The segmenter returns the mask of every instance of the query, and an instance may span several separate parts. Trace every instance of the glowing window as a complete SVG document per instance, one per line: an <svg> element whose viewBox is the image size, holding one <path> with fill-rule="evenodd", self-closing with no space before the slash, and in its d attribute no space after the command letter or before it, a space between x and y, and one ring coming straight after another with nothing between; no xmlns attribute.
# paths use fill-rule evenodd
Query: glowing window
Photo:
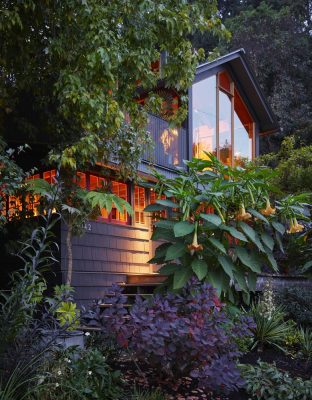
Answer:
<svg viewBox="0 0 312 400"><path fill-rule="evenodd" d="M135 223L140 224L145 224L145 214L143 210L144 210L146 201L145 200L145 189L141 187L137 186L135 186L134 191L134 217Z"/></svg>
<svg viewBox="0 0 312 400"><path fill-rule="evenodd" d="M45 179L48 183L53 184L55 183L56 171L57 170L51 170L49 171L43 172L43 179Z"/></svg>
<svg viewBox="0 0 312 400"><path fill-rule="evenodd" d="M128 201L128 189L126 184L120 182L114 181L111 182L112 188L112 193L127 201ZM111 220L114 221L127 222L127 214L125 210L121 213L117 210L117 209L113 204L113 207L111 213Z"/></svg>
<svg viewBox="0 0 312 400"><path fill-rule="evenodd" d="M82 188L82 189L86 189L86 174L81 172L77 172L76 177L76 184Z"/></svg>

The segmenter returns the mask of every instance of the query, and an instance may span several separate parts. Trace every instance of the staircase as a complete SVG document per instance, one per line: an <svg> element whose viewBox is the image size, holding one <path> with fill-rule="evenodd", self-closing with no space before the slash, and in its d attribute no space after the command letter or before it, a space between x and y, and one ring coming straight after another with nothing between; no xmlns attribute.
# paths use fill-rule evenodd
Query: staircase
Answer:
<svg viewBox="0 0 312 400"><path fill-rule="evenodd" d="M127 307L127 308L131 307L134 302L137 295L140 295L144 298L148 298L153 295L154 290L159 286L166 280L167 276L155 273L153 274L135 274L127 275L126 282L120 282L119 285L124 288L123 293L128 297L128 303L123 306ZM89 326L81 326L80 329L87 331L100 331L100 328ZM100 308L103 310L112 306L110 302L100 304ZM110 294L106 294L106 298L110 296ZM111 296L115 295L112 292Z"/></svg>
<svg viewBox="0 0 312 400"><path fill-rule="evenodd" d="M125 306L129 307L133 304L136 296L140 295L145 298L152 296L155 289L165 281L167 277L156 273L154 274L135 274L127 275L126 282L120 282L119 285L124 288L123 292L128 298L128 304ZM105 304L101 304L101 308L105 308L110 307L109 303Z"/></svg>

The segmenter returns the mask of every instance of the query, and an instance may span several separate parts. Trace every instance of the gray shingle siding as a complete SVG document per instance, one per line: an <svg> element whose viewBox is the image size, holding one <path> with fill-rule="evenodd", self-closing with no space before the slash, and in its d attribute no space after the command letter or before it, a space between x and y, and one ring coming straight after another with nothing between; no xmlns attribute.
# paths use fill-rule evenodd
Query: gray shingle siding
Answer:
<svg viewBox="0 0 312 400"><path fill-rule="evenodd" d="M150 239L151 233L149 227L141 226L121 225L90 221L88 224L88 229L83 236L74 238L72 246L73 252L73 269L72 284L75 289L75 295L76 299L79 304L86 303L102 296L104 288L116 282L125 282L127 274L136 273L149 273L153 272L153 267L146 262L151 258L151 244ZM67 266L66 237L66 226L62 223L61 232L61 268L64 281L65 279Z"/></svg>

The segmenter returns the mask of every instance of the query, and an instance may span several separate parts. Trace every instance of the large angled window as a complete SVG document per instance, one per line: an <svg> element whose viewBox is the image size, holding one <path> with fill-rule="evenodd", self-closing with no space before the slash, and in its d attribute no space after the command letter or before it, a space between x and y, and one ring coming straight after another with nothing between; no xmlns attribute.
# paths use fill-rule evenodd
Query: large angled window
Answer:
<svg viewBox="0 0 312 400"><path fill-rule="evenodd" d="M253 155L253 141L254 123L250 115L237 90L235 88L234 97L234 165L244 165L245 162L251 160Z"/></svg>
<svg viewBox="0 0 312 400"><path fill-rule="evenodd" d="M193 152L194 157L203 159L207 158L206 152L215 154L225 165L244 165L245 162L251 160L253 156L254 122L235 85L229 74L225 70L192 85L192 108L191 112L192 118Z"/></svg>
<svg viewBox="0 0 312 400"><path fill-rule="evenodd" d="M216 76L212 76L193 85L192 98L193 105L192 110L193 136L193 156L197 158L207 158L205 152L209 152L217 155L216 132Z"/></svg>

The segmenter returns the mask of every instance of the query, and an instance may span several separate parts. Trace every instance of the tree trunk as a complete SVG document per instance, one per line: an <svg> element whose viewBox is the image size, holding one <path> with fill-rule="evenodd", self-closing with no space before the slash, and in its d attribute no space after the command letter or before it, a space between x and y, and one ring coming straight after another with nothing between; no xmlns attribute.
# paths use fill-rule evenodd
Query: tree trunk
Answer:
<svg viewBox="0 0 312 400"><path fill-rule="evenodd" d="M66 283L67 285L71 285L72 275L73 264L72 247L72 224L68 224L67 229L66 243L67 253L67 276Z"/></svg>

